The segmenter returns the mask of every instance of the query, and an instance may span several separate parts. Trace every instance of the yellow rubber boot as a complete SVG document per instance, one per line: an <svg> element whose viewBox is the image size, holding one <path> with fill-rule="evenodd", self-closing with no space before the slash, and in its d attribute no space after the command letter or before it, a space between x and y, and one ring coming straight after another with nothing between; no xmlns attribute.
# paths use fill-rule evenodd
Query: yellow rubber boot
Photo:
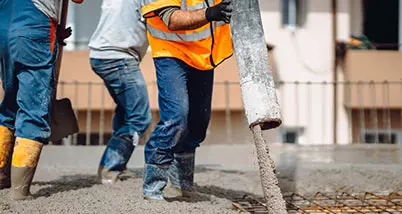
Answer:
<svg viewBox="0 0 402 214"><path fill-rule="evenodd" d="M11 161L12 154L14 141L13 132L11 130L4 126L0 126L0 189L9 188L11 185L10 177Z"/></svg>
<svg viewBox="0 0 402 214"><path fill-rule="evenodd" d="M21 138L17 138L15 143L13 155L12 160L11 177L12 189L12 199L17 200L23 200L31 198L30 189L31 183L34 176L39 159L43 145L42 143L35 141L27 139Z"/></svg>

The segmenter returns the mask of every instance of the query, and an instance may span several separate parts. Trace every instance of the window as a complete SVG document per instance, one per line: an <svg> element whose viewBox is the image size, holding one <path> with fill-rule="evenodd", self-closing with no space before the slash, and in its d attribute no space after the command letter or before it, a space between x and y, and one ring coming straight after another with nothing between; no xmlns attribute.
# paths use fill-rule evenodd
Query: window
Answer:
<svg viewBox="0 0 402 214"><path fill-rule="evenodd" d="M402 142L402 131L394 130L386 131L388 130L377 130L379 131L371 130L362 130L362 135L363 143L372 144L378 143L381 144L397 144L398 142Z"/></svg>
<svg viewBox="0 0 402 214"><path fill-rule="evenodd" d="M301 27L304 23L306 12L305 10L306 0L282 0L282 26L289 28L292 28Z"/></svg>
<svg viewBox="0 0 402 214"><path fill-rule="evenodd" d="M302 143L301 142L301 141L303 130L302 128L292 127L284 127L286 128L281 128L279 132L279 142L294 144Z"/></svg>
<svg viewBox="0 0 402 214"><path fill-rule="evenodd" d="M286 131L283 135L284 142L289 143L290 143L294 144L298 142L298 133L295 131Z"/></svg>
<svg viewBox="0 0 402 214"><path fill-rule="evenodd" d="M374 0L365 0L362 2L364 11L363 33L371 42L375 44L377 50L398 50L399 48L399 0L387 0L385 4L384 1Z"/></svg>

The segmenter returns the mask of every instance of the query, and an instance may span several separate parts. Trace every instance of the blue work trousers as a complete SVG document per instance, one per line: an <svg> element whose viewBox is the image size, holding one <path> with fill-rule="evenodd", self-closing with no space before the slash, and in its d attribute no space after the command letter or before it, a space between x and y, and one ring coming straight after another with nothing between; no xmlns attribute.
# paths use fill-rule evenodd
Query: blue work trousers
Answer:
<svg viewBox="0 0 402 214"><path fill-rule="evenodd" d="M210 119L211 111L211 104L214 74L213 70L205 71L198 70L175 58L155 58L154 62L156 70L159 95L160 120L145 146L145 163L150 164L164 165L173 163L174 157L174 153L194 153L196 149L205 138Z"/></svg>
<svg viewBox="0 0 402 214"><path fill-rule="evenodd" d="M97 75L102 78L108 90L116 105L113 121L113 135L109 142L101 161L100 165L107 169L118 171L123 171L135 147L138 143L139 137L143 135L151 123L151 113L149 105L148 94L147 87L139 66L138 61L133 58L121 59L95 59L90 59L92 68Z"/></svg>
<svg viewBox="0 0 402 214"><path fill-rule="evenodd" d="M52 100L55 90L55 73L54 66L57 54L56 29L57 23L48 17L43 13L30 1L0 0L0 70L4 97L0 105L0 125L5 126L14 131L16 136L46 143L51 133L50 124L50 117Z"/></svg>

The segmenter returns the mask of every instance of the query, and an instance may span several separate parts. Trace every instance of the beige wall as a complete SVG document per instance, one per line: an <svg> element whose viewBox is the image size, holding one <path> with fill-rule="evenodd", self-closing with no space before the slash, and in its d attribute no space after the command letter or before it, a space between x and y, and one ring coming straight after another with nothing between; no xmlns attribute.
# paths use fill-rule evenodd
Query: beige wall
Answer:
<svg viewBox="0 0 402 214"><path fill-rule="evenodd" d="M306 18L305 25L294 31L281 27L281 0L260 0L264 29L267 42L271 43L275 45L275 60L278 72L282 81L332 81L332 62L333 58L332 39L331 8L330 0L312 0L302 1L307 3L306 8ZM328 143L332 142L332 90L313 90L310 95L315 98L309 101L308 94L300 89L297 93L293 87L285 87L280 89L278 94L281 102L283 117L283 126L294 127L304 127L305 131L302 137L302 144L309 144L312 142L319 144ZM345 40L349 37L351 26L350 14L351 14L351 1L347 0L338 0L338 39ZM343 106L339 104L339 131L338 133L339 143L346 143L349 141L348 136L349 129L347 121L347 116ZM314 112L318 115L325 115L326 119L321 116L310 116L305 113L309 112ZM328 107L322 110L323 105ZM343 101L341 96L339 102Z"/></svg>
<svg viewBox="0 0 402 214"><path fill-rule="evenodd" d="M398 51L387 51L383 50L379 51L371 50L349 50L346 55L345 68L345 79L352 82L361 81L366 82L366 84L360 86L356 85L351 86L351 97L346 100L345 104L353 108L373 108L371 107L382 108L386 107L393 108L402 108L402 53ZM367 82L374 81L378 83L386 81L391 82L385 85L377 84L370 86Z"/></svg>

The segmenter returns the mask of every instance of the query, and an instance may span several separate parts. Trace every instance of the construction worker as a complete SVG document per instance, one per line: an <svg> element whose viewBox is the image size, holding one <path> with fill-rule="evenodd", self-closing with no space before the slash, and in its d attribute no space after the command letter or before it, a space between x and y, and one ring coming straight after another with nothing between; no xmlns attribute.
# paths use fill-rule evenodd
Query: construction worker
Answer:
<svg viewBox="0 0 402 214"><path fill-rule="evenodd" d="M205 138L211 112L211 103L213 84L214 68L232 55L232 46L229 23L231 16L232 8L230 0L209 0L205 1L191 0L144 0L142 7L142 13L146 21L148 38L152 51L156 70L159 95L160 120L145 146L145 161L143 183L144 198L152 200L164 200L163 191L169 178L173 186L184 196L190 195L193 190L194 166L195 150Z"/></svg>
<svg viewBox="0 0 402 214"><path fill-rule="evenodd" d="M50 112L55 82L55 61L57 53L56 34L59 0L0 0L0 66L2 85L4 92L4 98L0 105L0 189L12 187L12 198L16 200L30 199L30 187L39 159L43 144L46 144L51 133L50 126ZM72 0L78 4L84 0Z"/></svg>
<svg viewBox="0 0 402 214"><path fill-rule="evenodd" d="M144 56L149 45L146 35L144 20L141 15L140 6L140 0L103 0L102 5L102 11L99 23L93 35L89 44L90 50L90 61L93 71L100 77L101 77L116 105L113 122L113 133L111 138L108 143L100 162L98 173L98 178L103 184L115 183L124 170L135 148L143 137L144 133L148 128L151 121L151 113L149 105L147 87L140 69L139 64Z"/></svg>

